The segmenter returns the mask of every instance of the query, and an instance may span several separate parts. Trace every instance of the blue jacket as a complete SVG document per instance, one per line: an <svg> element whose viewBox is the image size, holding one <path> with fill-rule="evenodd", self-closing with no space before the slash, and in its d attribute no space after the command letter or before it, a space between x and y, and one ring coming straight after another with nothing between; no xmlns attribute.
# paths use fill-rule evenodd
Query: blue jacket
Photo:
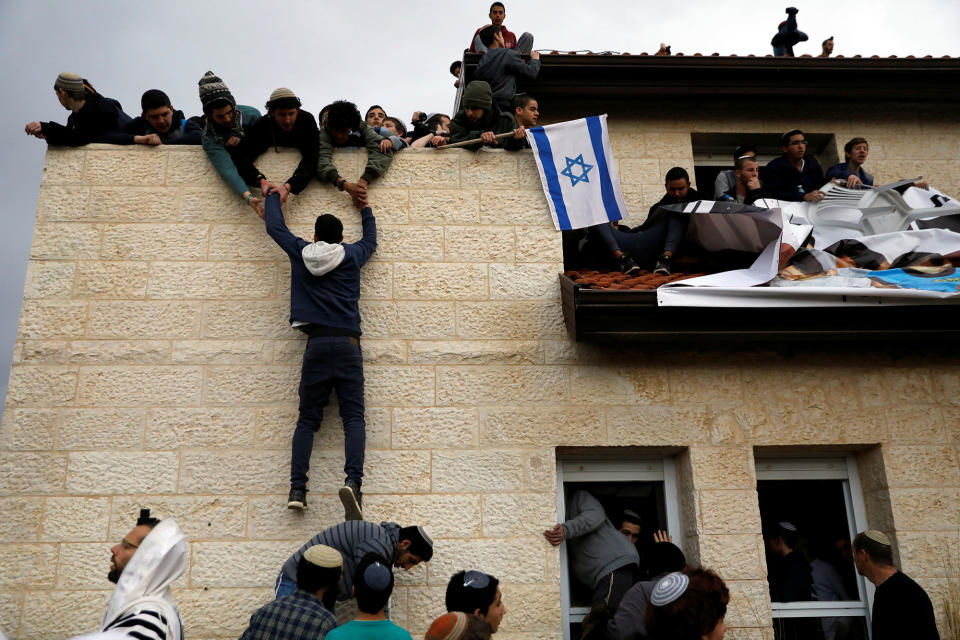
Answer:
<svg viewBox="0 0 960 640"><path fill-rule="evenodd" d="M346 330L359 336L361 319L358 304L360 293L360 270L374 252L377 244L375 219L370 208L366 206L361 212L363 236L357 243L330 244L323 242L309 243L291 233L285 224L278 194L266 197L265 210L266 231L289 256L291 267L291 322L298 321Z"/></svg>
<svg viewBox="0 0 960 640"><path fill-rule="evenodd" d="M845 180L853 173L849 170L848 163L844 162L832 166L827 172L826 177L827 180L838 179ZM874 177L863 169L861 166L857 173L864 185L874 186Z"/></svg>
<svg viewBox="0 0 960 640"><path fill-rule="evenodd" d="M805 155L803 171L799 171L783 156L776 158L768 163L766 178L762 189L771 197L779 200L790 201L802 201L804 195L819 189L823 186L825 182L822 168L813 156Z"/></svg>

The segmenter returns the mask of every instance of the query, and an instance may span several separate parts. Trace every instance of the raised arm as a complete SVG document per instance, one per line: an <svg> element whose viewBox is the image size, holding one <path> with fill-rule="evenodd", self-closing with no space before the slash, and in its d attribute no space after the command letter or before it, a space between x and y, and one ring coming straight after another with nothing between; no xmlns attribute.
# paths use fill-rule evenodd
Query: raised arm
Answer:
<svg viewBox="0 0 960 640"><path fill-rule="evenodd" d="M281 206L280 197L278 193L272 193L265 198L265 220L267 233L290 257L300 258L302 250L308 243L294 235L286 226Z"/></svg>

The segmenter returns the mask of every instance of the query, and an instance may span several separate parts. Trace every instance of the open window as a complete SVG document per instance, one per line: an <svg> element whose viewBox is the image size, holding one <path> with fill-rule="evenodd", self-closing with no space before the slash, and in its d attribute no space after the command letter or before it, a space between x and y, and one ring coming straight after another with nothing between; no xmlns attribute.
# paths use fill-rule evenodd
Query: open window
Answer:
<svg viewBox="0 0 960 640"><path fill-rule="evenodd" d="M776 640L811 638L815 640L868 640L870 636L869 620L874 588L856 572L852 559L851 542L856 532L867 528L865 510L854 457L816 458L758 457L755 462L760 511L767 551L768 580L771 590L773 624Z"/></svg>
<svg viewBox="0 0 960 640"><path fill-rule="evenodd" d="M713 199L715 180L722 171L733 169L733 154L739 145L751 145L757 149L757 157L760 164L760 177L763 181L766 164L783 153L780 144L781 133L692 133L691 138L694 161L694 179L702 198ZM807 154L814 156L820 164L824 171L838 162L835 139L833 134L803 132L808 141Z"/></svg>
<svg viewBox="0 0 960 640"><path fill-rule="evenodd" d="M667 530L674 538L674 542L680 546L680 531L677 501L675 463L671 457L586 457L581 455L566 457L558 455L557 465L559 522L566 521L566 502L576 491L587 490L602 504L609 520L619 529L625 508L639 514L642 521L642 536L637 544L643 566L644 546L652 544L653 533L660 529ZM560 555L561 577L561 597L564 640L578 639L581 634L581 622L590 609L591 585L581 585L572 574L565 544Z"/></svg>

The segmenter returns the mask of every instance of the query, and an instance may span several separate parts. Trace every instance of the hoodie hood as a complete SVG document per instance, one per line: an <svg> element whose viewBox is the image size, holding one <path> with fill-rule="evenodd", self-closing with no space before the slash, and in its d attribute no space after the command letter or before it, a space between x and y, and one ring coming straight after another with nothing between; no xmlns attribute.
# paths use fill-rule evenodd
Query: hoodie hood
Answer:
<svg viewBox="0 0 960 640"><path fill-rule="evenodd" d="M461 104L463 108L480 108L490 110L493 99L493 95L491 87L488 82L480 80L474 80L467 85L462 97Z"/></svg>
<svg viewBox="0 0 960 640"><path fill-rule="evenodd" d="M304 264L310 273L315 276L321 276L327 274L341 264L345 256L345 250L341 243L331 244L323 241L319 241L308 245L303 248L301 253Z"/></svg>
<svg viewBox="0 0 960 640"><path fill-rule="evenodd" d="M101 628L105 628L116 618L125 611L130 609L138 602L144 600L163 600L175 609L175 604L169 590L170 585L184 573L187 567L187 549L184 536L177 524L172 518L166 518L156 525L145 538L124 569L111 597Z"/></svg>

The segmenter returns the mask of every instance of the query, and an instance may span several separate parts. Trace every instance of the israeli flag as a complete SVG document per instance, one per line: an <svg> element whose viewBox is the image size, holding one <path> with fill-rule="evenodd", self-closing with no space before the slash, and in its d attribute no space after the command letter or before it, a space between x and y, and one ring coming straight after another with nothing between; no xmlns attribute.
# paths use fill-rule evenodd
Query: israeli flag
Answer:
<svg viewBox="0 0 960 640"><path fill-rule="evenodd" d="M609 142L606 114L587 118L527 129L526 135L534 153L543 187L557 230L567 230L587 227L621 219L627 214Z"/></svg>

